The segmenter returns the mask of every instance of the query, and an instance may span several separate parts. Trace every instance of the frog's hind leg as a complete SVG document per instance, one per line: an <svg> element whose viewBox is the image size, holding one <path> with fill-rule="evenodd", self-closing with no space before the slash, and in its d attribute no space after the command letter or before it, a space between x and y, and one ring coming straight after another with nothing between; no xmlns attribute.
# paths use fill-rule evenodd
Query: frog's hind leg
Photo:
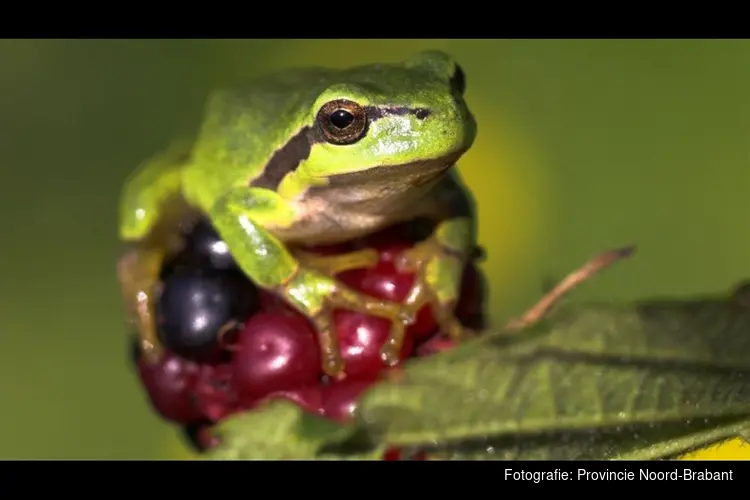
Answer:
<svg viewBox="0 0 750 500"><path fill-rule="evenodd" d="M462 226L468 223L463 219L453 219L445 222L442 228L438 228L431 238L404 252L400 257L398 265L401 270L416 272L416 279L404 303L411 309L417 311L426 305L430 305L436 321L442 331L455 341L471 335L470 331L462 325L455 315L455 307L458 302L463 273L470 254L457 252L446 246L445 233L452 230L452 226Z"/></svg>
<svg viewBox="0 0 750 500"><path fill-rule="evenodd" d="M129 249L120 258L117 266L118 276L129 319L136 329L139 337L138 344L141 352L151 361L155 361L161 352L161 348L157 335L154 314L154 300L157 293L158 278L163 260L163 255L160 251L148 250L136 246Z"/></svg>
<svg viewBox="0 0 750 500"><path fill-rule="evenodd" d="M177 143L171 148L141 165L128 180L121 199L120 216L120 239L132 243L119 260L117 265L118 277L129 319L136 328L140 340L139 345L143 354L152 361L157 359L161 348L158 340L154 315L154 300L158 292L159 276L164 259L175 252L182 243L179 230L181 222L191 211L180 194L181 188L181 170L188 157L189 147L187 143Z"/></svg>
<svg viewBox="0 0 750 500"><path fill-rule="evenodd" d="M303 265L279 288L280 293L300 310L307 314L317 330L323 358L323 369L326 374L338 378L345 375L345 368L339 349L338 340L333 323L333 310L344 309L387 319L391 322L387 344L381 351L383 362L391 366L396 365L399 361L405 337L405 328L414 322L415 316L409 308L395 302L377 299L346 286L334 278L316 268ZM352 265L345 268L357 268L351 260Z"/></svg>
<svg viewBox="0 0 750 500"><path fill-rule="evenodd" d="M405 307L389 301L380 300L364 295L357 291L337 283L334 291L327 301L328 309L338 307L368 315L373 315L392 321L389 336L381 352L383 362L392 366L399 362L405 339L405 327L414 322L421 305L428 301L427 288L422 286L415 287L412 291L413 296L408 299ZM377 263L379 256L375 249L369 248L335 255L317 255L299 251L295 252L295 256L305 268L313 269L327 276L334 276L342 272L353 269L373 268ZM317 322L321 330L329 330L333 328L330 324L330 317L323 312L316 317L312 318L313 322Z"/></svg>
<svg viewBox="0 0 750 500"><path fill-rule="evenodd" d="M472 335L472 331L462 325L454 313L460 294L464 269L468 262L477 255L475 219L472 201L455 176L447 176L427 198L423 199L417 210L435 221L435 227L432 233L427 239L402 253L397 264L401 270L415 272L416 278L411 290L404 302L412 312L419 311L424 305L429 305L442 333L446 334L456 342ZM400 348L394 343L393 348Z"/></svg>

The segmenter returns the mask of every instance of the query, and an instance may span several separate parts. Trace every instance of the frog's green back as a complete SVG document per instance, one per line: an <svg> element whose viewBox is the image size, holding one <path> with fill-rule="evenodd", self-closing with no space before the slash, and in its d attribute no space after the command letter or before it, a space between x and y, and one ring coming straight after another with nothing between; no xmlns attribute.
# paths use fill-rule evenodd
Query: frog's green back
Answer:
<svg viewBox="0 0 750 500"><path fill-rule="evenodd" d="M186 168L185 177L186 196L194 203L205 209L228 187L240 184L248 185L250 181L261 173L265 164L274 152L282 147L303 128L311 111L311 107L317 96L335 77L338 72L322 68L307 68L293 70L259 79L241 88L215 91L209 98L202 128L193 152L192 163Z"/></svg>
<svg viewBox="0 0 750 500"><path fill-rule="evenodd" d="M207 211L219 196L235 186L246 185L262 174L264 167L273 154L305 128L313 126L322 94L326 93L326 100L340 94L341 98L354 95L361 104L377 105L408 106L424 101L429 104L433 103L439 83L440 97L446 101L453 99L446 84L455 71L457 65L446 55L439 52L421 53L403 63L366 65L342 70L322 68L308 68L292 69L260 78L242 87L215 92L209 99L203 124L193 150L192 159L183 171L183 189L188 201Z"/></svg>

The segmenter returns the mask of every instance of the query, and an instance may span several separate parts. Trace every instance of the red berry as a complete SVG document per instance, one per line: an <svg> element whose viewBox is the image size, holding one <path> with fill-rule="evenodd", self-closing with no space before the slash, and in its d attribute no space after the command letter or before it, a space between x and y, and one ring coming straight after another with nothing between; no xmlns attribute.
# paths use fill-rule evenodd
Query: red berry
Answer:
<svg viewBox="0 0 750 500"><path fill-rule="evenodd" d="M383 456L383 460L390 461L399 461L404 460L421 461L426 460L426 453L422 451L418 451L410 456L403 454L401 449L392 447L385 451Z"/></svg>
<svg viewBox="0 0 750 500"><path fill-rule="evenodd" d="M358 379L349 378L326 385L321 387L321 408L323 416L332 420L343 422L351 418L357 406L359 396L377 380L373 377Z"/></svg>
<svg viewBox="0 0 750 500"><path fill-rule="evenodd" d="M258 401L256 406L260 406L275 399L285 399L294 403L307 412L312 414L321 415L323 411L322 404L322 386L308 386L300 389L274 392L262 399Z"/></svg>
<svg viewBox="0 0 750 500"><path fill-rule="evenodd" d="M401 253L411 246L404 243L397 244L379 245L379 263L372 269L360 269L343 272L337 276L340 280L355 289L375 298L397 302L404 302L414 283L415 277L414 273L400 273L396 268L396 260ZM425 306L419 311L415 323L409 326L406 332L416 340L421 339L434 333L437 327L429 306Z"/></svg>
<svg viewBox="0 0 750 500"><path fill-rule="evenodd" d="M277 391L291 390L318 383L320 379L321 358L315 334L308 323L302 316L273 311L259 313L250 318L238 336L236 347L232 361L235 383L243 406L252 405L255 400Z"/></svg>
<svg viewBox="0 0 750 500"><path fill-rule="evenodd" d="M412 460L418 461L422 461L426 460L426 453L422 451L415 453L411 456L404 456L402 452L399 448L392 447L387 449L384 453L383 460L389 461Z"/></svg>
<svg viewBox="0 0 750 500"><path fill-rule="evenodd" d="M199 369L198 365L166 351L158 362L151 364L141 357L136 364L139 376L153 407L163 418L183 424L201 420L202 416L193 404L191 394L198 376Z"/></svg>
<svg viewBox="0 0 750 500"><path fill-rule="evenodd" d="M376 381L376 377L371 376L357 379L348 378L325 385L310 386L294 390L278 391L270 394L258 402L257 406L275 399L285 399L296 404L309 413L319 415L329 419L341 422L348 420L356 409L359 396Z"/></svg>
<svg viewBox="0 0 750 500"><path fill-rule="evenodd" d="M334 321L340 345L340 351L346 367L346 373L348 377L371 376L388 367L382 360L380 352L388 337L391 323L388 319L372 316L346 310L339 310L334 312ZM413 341L411 336L407 335L402 348L400 360L406 359L411 355L413 348Z"/></svg>
<svg viewBox="0 0 750 500"><path fill-rule="evenodd" d="M191 396L194 405L204 418L212 422L216 422L233 412L237 407L237 395L234 385L233 374L233 366L226 364L213 366L209 365L202 365Z"/></svg>
<svg viewBox="0 0 750 500"><path fill-rule="evenodd" d="M274 311L282 312L286 314L295 315L301 314L296 309L277 294L269 291L261 290L259 294L259 299L260 309L265 312Z"/></svg>

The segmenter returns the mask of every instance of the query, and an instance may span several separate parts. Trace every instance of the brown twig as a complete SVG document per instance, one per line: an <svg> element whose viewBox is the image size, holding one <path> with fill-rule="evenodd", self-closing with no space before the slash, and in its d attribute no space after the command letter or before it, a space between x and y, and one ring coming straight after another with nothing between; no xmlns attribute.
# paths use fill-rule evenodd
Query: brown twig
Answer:
<svg viewBox="0 0 750 500"><path fill-rule="evenodd" d="M521 316L510 321L506 327L507 330L520 330L532 325L542 319L554 305L561 298L577 286L617 262L632 255L635 251L635 246L630 246L605 252L591 259L582 266L569 274L559 283L542 297L538 302Z"/></svg>

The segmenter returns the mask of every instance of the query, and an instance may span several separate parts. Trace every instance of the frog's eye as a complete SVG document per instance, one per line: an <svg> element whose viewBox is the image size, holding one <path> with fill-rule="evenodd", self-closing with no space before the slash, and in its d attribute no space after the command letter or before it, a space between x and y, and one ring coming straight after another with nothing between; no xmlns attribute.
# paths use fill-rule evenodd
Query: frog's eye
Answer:
<svg viewBox="0 0 750 500"><path fill-rule="evenodd" d="M352 101L340 99L328 102L322 106L317 115L317 123L326 141L332 144L343 145L352 144L364 137L367 131L368 121L366 110L358 104Z"/></svg>
<svg viewBox="0 0 750 500"><path fill-rule="evenodd" d="M457 92L462 95L465 93L466 87L466 81L465 74L462 68L456 63L453 76L451 78L450 83L453 89Z"/></svg>

